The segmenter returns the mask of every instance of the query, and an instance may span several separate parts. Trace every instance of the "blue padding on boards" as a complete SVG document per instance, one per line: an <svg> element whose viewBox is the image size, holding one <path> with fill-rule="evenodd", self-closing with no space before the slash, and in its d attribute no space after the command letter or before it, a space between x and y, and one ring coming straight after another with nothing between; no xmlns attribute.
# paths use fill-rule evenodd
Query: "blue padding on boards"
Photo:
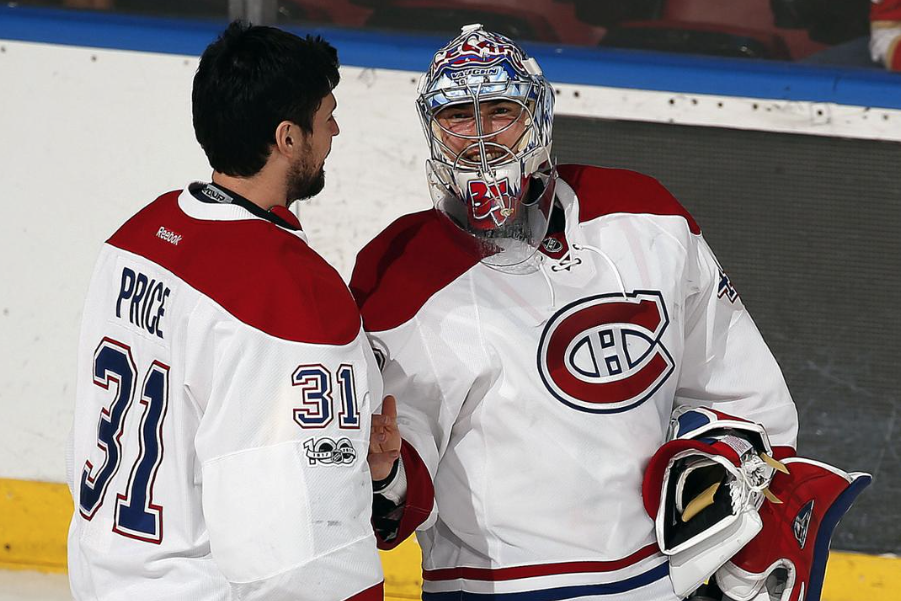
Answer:
<svg viewBox="0 0 901 601"><path fill-rule="evenodd" d="M225 27L226 21L203 21L140 17L110 13L27 8L21 7L0 7L0 38L9 40L89 47L199 56L205 48Z"/></svg>
<svg viewBox="0 0 901 601"><path fill-rule="evenodd" d="M751 98L821 102L857 106L901 109L901 76L876 69L844 69L769 61L730 59L525 43L526 48L538 60L551 82L694 94L706 94ZM143 17L97 12L88 12L0 6L0 39L198 56L226 25L225 20L196 20ZM426 69L433 54L446 40L441 37L384 33L323 27L311 29L285 27L296 33L320 34L338 48L342 64L361 67L392 69L420 72Z"/></svg>

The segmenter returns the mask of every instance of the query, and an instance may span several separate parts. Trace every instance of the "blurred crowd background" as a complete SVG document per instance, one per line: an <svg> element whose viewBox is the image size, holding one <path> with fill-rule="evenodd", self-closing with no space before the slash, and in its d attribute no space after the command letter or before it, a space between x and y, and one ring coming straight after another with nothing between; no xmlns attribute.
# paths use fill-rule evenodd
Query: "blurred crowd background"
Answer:
<svg viewBox="0 0 901 601"><path fill-rule="evenodd" d="M265 0L277 24L336 27L449 36L458 32L461 24L478 22L490 29L522 41L589 47L601 47L794 62L856 68L887 68L901 71L901 0ZM158 16L202 18L226 18L233 15L241 0L22 0L17 5L107 11Z"/></svg>

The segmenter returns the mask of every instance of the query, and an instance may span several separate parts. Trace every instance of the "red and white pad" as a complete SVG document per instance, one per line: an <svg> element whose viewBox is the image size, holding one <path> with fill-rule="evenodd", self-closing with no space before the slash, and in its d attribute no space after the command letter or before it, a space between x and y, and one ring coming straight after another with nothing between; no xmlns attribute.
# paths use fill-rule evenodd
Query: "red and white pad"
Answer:
<svg viewBox="0 0 901 601"><path fill-rule="evenodd" d="M783 504L764 502L759 511L763 524L763 530L716 573L717 584L729 598L739 601L819 601L831 538L835 528L860 493L873 479L866 473L847 473L830 465L807 459L796 457L783 460L790 473L776 473L770 485L770 490Z"/></svg>

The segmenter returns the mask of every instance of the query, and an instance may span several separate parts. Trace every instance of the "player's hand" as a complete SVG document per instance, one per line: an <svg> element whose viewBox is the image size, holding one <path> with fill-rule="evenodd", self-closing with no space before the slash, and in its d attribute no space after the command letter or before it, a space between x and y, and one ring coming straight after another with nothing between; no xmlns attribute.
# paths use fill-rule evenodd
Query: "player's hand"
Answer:
<svg viewBox="0 0 901 601"><path fill-rule="evenodd" d="M381 414L373 414L371 424L370 441L368 459L372 481L383 480L389 476L393 465L400 455L401 438L397 425L397 414L395 397L389 395L384 398Z"/></svg>

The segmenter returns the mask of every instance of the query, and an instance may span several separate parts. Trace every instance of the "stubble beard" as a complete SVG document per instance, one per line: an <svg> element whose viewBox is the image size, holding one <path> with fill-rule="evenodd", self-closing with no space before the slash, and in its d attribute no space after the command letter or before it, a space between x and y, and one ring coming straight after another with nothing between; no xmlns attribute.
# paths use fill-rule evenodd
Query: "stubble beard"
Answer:
<svg viewBox="0 0 901 601"><path fill-rule="evenodd" d="M292 167L288 175L287 190L287 203L289 207L294 201L307 199L316 195L324 189L325 181L324 165L320 165L317 170L308 163L309 149L305 149L303 154Z"/></svg>

